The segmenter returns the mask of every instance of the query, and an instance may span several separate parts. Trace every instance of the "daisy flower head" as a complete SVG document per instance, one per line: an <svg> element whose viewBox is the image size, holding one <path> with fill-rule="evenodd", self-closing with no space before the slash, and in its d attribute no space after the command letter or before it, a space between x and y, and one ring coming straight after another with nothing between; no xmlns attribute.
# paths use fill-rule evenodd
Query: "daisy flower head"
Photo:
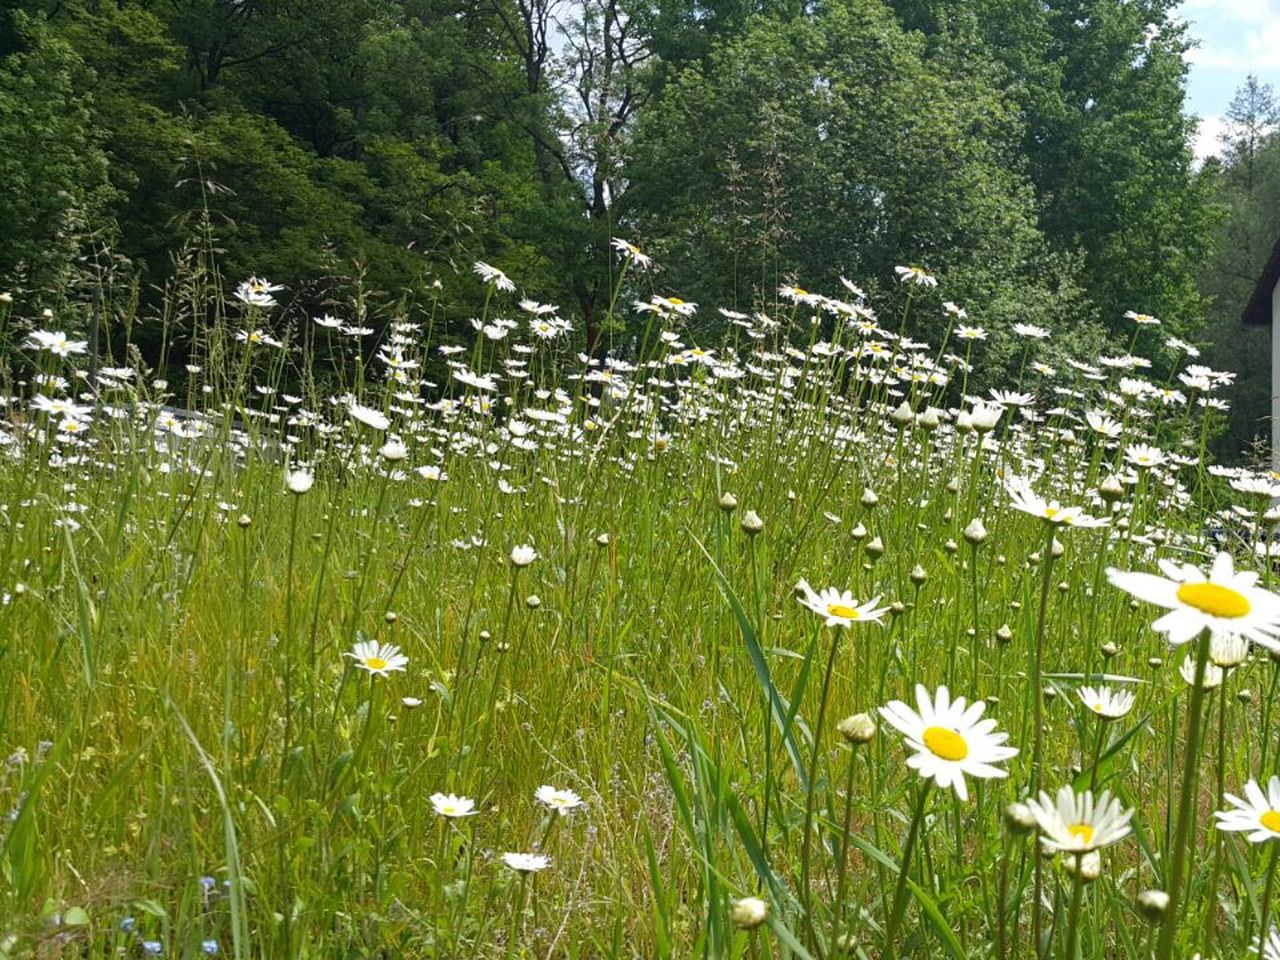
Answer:
<svg viewBox="0 0 1280 960"><path fill-rule="evenodd" d="M642 269L647 269L652 263L651 258L643 253L636 245L622 238L614 237L611 241L611 247L623 254Z"/></svg>
<svg viewBox="0 0 1280 960"><path fill-rule="evenodd" d="M535 800L558 814L566 814L585 805L585 801L574 791L565 789L560 789L547 785L542 785L535 792Z"/></svg>
<svg viewBox="0 0 1280 960"><path fill-rule="evenodd" d="M358 422L375 430L384 431L390 427L390 421L382 412L352 400L348 405L347 409L350 417Z"/></svg>
<svg viewBox="0 0 1280 960"><path fill-rule="evenodd" d="M430 797L430 801L436 814L447 819L459 819L474 815L478 812L473 799L452 794L436 793Z"/></svg>
<svg viewBox="0 0 1280 960"><path fill-rule="evenodd" d="M1110 521L1105 518L1096 518L1084 513L1081 507L1063 507L1057 500L1048 501L1036 494L1032 488L1029 481L1022 477L1011 474L1005 481L1005 487L1011 499L1011 505L1018 510L1058 526L1069 526L1083 528L1098 528L1108 526Z"/></svg>
<svg viewBox="0 0 1280 960"><path fill-rule="evenodd" d="M71 340L65 332L52 332L37 330L31 333L26 345L30 348L45 350L57 356L65 358L72 354L82 354L87 352L88 345L87 341L81 341Z"/></svg>
<svg viewBox="0 0 1280 960"><path fill-rule="evenodd" d="M909 283L928 288L935 288L938 284L938 280L921 267L917 266L896 266L894 270L900 283Z"/></svg>
<svg viewBox="0 0 1280 960"><path fill-rule="evenodd" d="M1250 843L1260 843L1269 840L1280 840L1280 776L1273 775L1268 782L1265 792L1255 779L1245 783L1243 798L1228 793L1223 796L1233 809L1217 811L1214 815L1220 830L1231 832L1243 832L1248 834L1246 838Z"/></svg>
<svg viewBox="0 0 1280 960"><path fill-rule="evenodd" d="M531 545L518 545L511 550L509 557L510 563L516 567L525 567L530 565L537 559L538 555L537 550Z"/></svg>
<svg viewBox="0 0 1280 960"><path fill-rule="evenodd" d="M1123 690L1115 691L1106 687L1081 687L1078 692L1082 701L1087 708L1104 721L1111 721L1122 718L1130 712L1135 702L1134 693Z"/></svg>
<svg viewBox="0 0 1280 960"><path fill-rule="evenodd" d="M357 665L373 675L385 677L391 672L404 671L409 661L401 652L398 646L391 644L382 644L376 641L359 641L345 656L352 658Z"/></svg>
<svg viewBox="0 0 1280 960"><path fill-rule="evenodd" d="M533 853L507 852L502 855L503 863L511 870L522 873L536 873L549 867L551 862L549 856Z"/></svg>
<svg viewBox="0 0 1280 960"><path fill-rule="evenodd" d="M1224 670L1211 662L1205 663L1204 674L1200 685L1203 690L1210 690L1215 689L1221 685L1225 676ZM1196 664L1196 657L1188 653L1179 667L1179 673L1183 680L1190 686L1195 686Z"/></svg>
<svg viewBox="0 0 1280 960"><path fill-rule="evenodd" d="M1109 568L1106 575L1112 584L1139 599L1170 610L1152 624L1153 629L1166 634L1170 644L1186 643L1205 629L1214 634L1239 636L1272 650L1280 650L1280 597L1256 586L1258 573L1250 571L1236 571L1230 553L1219 552L1207 574L1189 564L1178 565L1164 558L1158 562L1164 576L1140 572L1127 572Z"/></svg>
<svg viewBox="0 0 1280 960"><path fill-rule="evenodd" d="M496 289L506 292L515 292L515 285L503 271L483 261L477 261L473 266L473 271L484 283L493 285Z"/></svg>
<svg viewBox="0 0 1280 960"><path fill-rule="evenodd" d="M1008 772L995 766L1017 755L1018 749L1006 745L1008 734L995 731L996 720L982 717L987 703L980 700L970 705L963 696L952 701L947 687L939 687L932 696L923 685L916 685L917 710L900 701L892 701L879 711L884 720L901 733L914 753L907 760L907 766L943 788L953 788L961 801L969 799L965 775L983 779L1006 777Z"/></svg>
<svg viewBox="0 0 1280 960"><path fill-rule="evenodd" d="M879 622L889 608L876 608L880 595L860 605L849 590L841 591L833 587L828 587L816 593L803 578L796 586L799 602L807 608L824 617L826 625L848 627L855 622Z"/></svg>
<svg viewBox="0 0 1280 960"><path fill-rule="evenodd" d="M1046 849L1081 854L1090 852L1117 842L1130 834L1129 822L1133 815L1133 809L1125 811L1118 800L1105 790L1096 801L1090 790L1078 795L1069 785L1059 788L1055 799L1042 790L1038 799L1028 799L1027 803L1041 832L1041 842Z"/></svg>

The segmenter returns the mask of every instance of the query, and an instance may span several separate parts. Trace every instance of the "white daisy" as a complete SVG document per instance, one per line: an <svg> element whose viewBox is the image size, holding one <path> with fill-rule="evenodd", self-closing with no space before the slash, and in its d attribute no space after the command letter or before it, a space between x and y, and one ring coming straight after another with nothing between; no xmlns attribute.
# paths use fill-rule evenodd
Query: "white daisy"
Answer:
<svg viewBox="0 0 1280 960"><path fill-rule="evenodd" d="M932 779L942 788L953 787L961 800L969 799L965 775L984 779L1008 776L1007 772L993 765L1016 756L1019 750L1005 745L1008 734L995 732L996 720L982 717L986 706L985 700L969 705L963 696L952 702L946 686L939 687L932 697L923 685L916 685L917 712L902 701L893 701L879 710L884 720L904 735L909 747L916 752L907 759L907 765L923 777Z"/></svg>
<svg viewBox="0 0 1280 960"><path fill-rule="evenodd" d="M391 644L381 644L376 641L362 641L356 643L352 650L343 655L355 660L357 665L374 675L386 677L390 672L404 671L409 661L401 652L398 646Z"/></svg>
<svg viewBox="0 0 1280 960"><path fill-rule="evenodd" d="M502 859L505 865L514 871L522 873L534 873L545 869L550 866L550 858L542 854L514 852L507 852L502 855Z"/></svg>
<svg viewBox="0 0 1280 960"><path fill-rule="evenodd" d="M1212 663L1206 663L1201 685L1202 689L1211 690L1220 686L1223 681L1225 674L1224 670ZM1183 680L1189 685L1195 685L1196 658L1189 653L1184 659L1179 668L1179 672Z"/></svg>
<svg viewBox="0 0 1280 960"><path fill-rule="evenodd" d="M803 579L797 584L798 598L803 605L826 618L826 625L848 627L854 622L879 622L888 608L876 608L880 595L860 605L849 590L840 591L833 587L824 588L821 592L815 593L808 583Z"/></svg>
<svg viewBox="0 0 1280 960"><path fill-rule="evenodd" d="M1105 790L1095 803L1091 790L1078 795L1070 786L1063 785L1054 799L1042 790L1038 799L1028 799L1027 804L1040 828L1042 845L1049 850L1085 853L1107 846L1122 839L1130 833L1129 822L1133 815L1133 810L1124 811L1118 800Z"/></svg>
<svg viewBox="0 0 1280 960"><path fill-rule="evenodd" d="M456 819L474 815L478 812L472 799L452 794L435 793L429 798L437 815L450 819Z"/></svg>
<svg viewBox="0 0 1280 960"><path fill-rule="evenodd" d="M1253 943L1254 952L1263 960L1280 960L1280 930L1273 926L1265 940L1255 937Z"/></svg>
<svg viewBox="0 0 1280 960"><path fill-rule="evenodd" d="M1270 779L1265 793L1256 780L1250 780L1244 786L1244 798L1225 793L1225 800L1236 809L1214 812L1220 830L1232 832L1246 832L1248 842L1259 843L1269 840L1280 840L1280 776L1273 775Z"/></svg>
<svg viewBox="0 0 1280 960"><path fill-rule="evenodd" d="M1114 691L1106 687L1081 687L1078 692L1081 699L1085 706L1100 718L1109 721L1121 718L1128 714L1134 705L1135 698L1133 693L1125 690Z"/></svg>
<svg viewBox="0 0 1280 960"><path fill-rule="evenodd" d="M388 429L390 422L388 418L378 410L359 404L353 400L348 405L348 413L355 420L375 430L384 431Z"/></svg>
<svg viewBox="0 0 1280 960"><path fill-rule="evenodd" d="M585 801L575 792L567 789L558 789L548 785L542 785L535 791L535 799L557 813L566 814L585 805Z"/></svg>
<svg viewBox="0 0 1280 960"><path fill-rule="evenodd" d="M1207 575L1190 564L1178 565L1163 559L1158 562L1164 576L1138 572L1123 572L1109 567L1108 578L1112 584L1140 599L1172 611L1152 623L1153 629L1165 633L1171 644L1183 644L1207 628L1214 634L1240 636L1273 650L1280 650L1280 597L1255 586L1259 574L1251 571L1236 572L1231 555L1220 551Z"/></svg>
<svg viewBox="0 0 1280 960"><path fill-rule="evenodd" d="M1005 487L1011 499L1011 505L1018 510L1060 526L1069 526L1081 528L1096 528L1108 526L1110 521L1105 518L1096 518L1084 513L1081 507L1063 507L1057 500L1047 501L1035 493L1026 479L1012 474L1005 480Z"/></svg>

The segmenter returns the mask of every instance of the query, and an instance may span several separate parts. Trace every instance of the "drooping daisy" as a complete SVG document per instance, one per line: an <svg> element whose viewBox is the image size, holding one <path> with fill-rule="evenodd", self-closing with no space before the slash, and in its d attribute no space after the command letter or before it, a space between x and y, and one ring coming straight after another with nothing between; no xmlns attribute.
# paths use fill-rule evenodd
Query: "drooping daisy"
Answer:
<svg viewBox="0 0 1280 960"><path fill-rule="evenodd" d="M560 789L547 785L542 785L535 791L535 799L557 813L566 814L585 805L585 801L574 791L565 789Z"/></svg>
<svg viewBox="0 0 1280 960"><path fill-rule="evenodd" d="M1253 944L1254 952L1263 960L1280 960L1280 930L1273 926L1265 940L1255 937Z"/></svg>
<svg viewBox="0 0 1280 960"><path fill-rule="evenodd" d="M357 665L373 675L385 677L391 672L404 671L409 661L401 652L398 646L391 644L381 644L376 641L362 641L356 643L351 651L344 655L353 658Z"/></svg>
<svg viewBox="0 0 1280 960"><path fill-rule="evenodd" d="M478 813L473 799L452 794L435 793L430 797L430 801L436 814L447 819L458 819L474 815Z"/></svg>
<svg viewBox="0 0 1280 960"><path fill-rule="evenodd" d="M1244 799L1229 793L1224 795L1225 799L1234 809L1214 812L1220 830L1231 832L1246 832L1248 842L1259 843L1269 840L1280 840L1280 776L1273 775L1268 782L1265 794L1256 780L1250 780L1244 786Z"/></svg>
<svg viewBox="0 0 1280 960"><path fill-rule="evenodd" d="M1064 507L1056 500L1048 501L1036 494L1026 479L1016 475L1010 475L1004 483L1011 500L1011 505L1018 510L1056 525L1084 528L1096 528L1108 526L1110 521L1105 518L1096 518L1084 513L1081 507Z"/></svg>
<svg viewBox="0 0 1280 960"><path fill-rule="evenodd" d="M353 400L348 405L348 414L356 421L375 430L384 431L388 429L390 421L382 412L358 403Z"/></svg>
<svg viewBox="0 0 1280 960"><path fill-rule="evenodd" d="M536 873L549 867L551 862L549 857L541 854L514 852L507 852L502 855L502 860L508 868L521 873Z"/></svg>
<svg viewBox="0 0 1280 960"><path fill-rule="evenodd" d="M1221 685L1225 676L1225 670L1210 662L1205 664L1204 673L1201 684L1202 689L1207 690L1215 689ZM1196 658L1188 653L1179 667L1180 676L1190 686L1195 686Z"/></svg>
<svg viewBox="0 0 1280 960"><path fill-rule="evenodd" d="M1008 734L995 732L996 720L982 717L987 704L981 700L969 705L964 697L952 701L947 687L941 686L932 697L923 685L916 685L917 711L901 701L893 701L878 710L885 721L903 734L914 754L907 759L907 765L942 788L952 787L961 800L969 799L965 775L982 779L1006 777L1008 772L994 765L1005 761L1018 754L1018 749L1005 745Z"/></svg>
<svg viewBox="0 0 1280 960"><path fill-rule="evenodd" d="M1118 800L1106 790L1095 800L1090 790L1078 795L1070 786L1063 785L1054 799L1042 790L1038 799L1028 799L1027 804L1040 828L1042 844L1048 849L1082 854L1107 846L1122 839L1130 833L1129 822L1133 815L1133 810L1125 811Z"/></svg>
<svg viewBox="0 0 1280 960"><path fill-rule="evenodd" d="M880 595L860 605L849 590L841 591L833 587L824 588L821 592L815 593L808 583L802 579L797 585L798 598L800 603L825 618L826 625L848 627L854 622L879 622L889 608L876 608Z"/></svg>
<svg viewBox="0 0 1280 960"><path fill-rule="evenodd" d="M1132 692L1124 690L1115 691L1106 687L1081 687L1078 692L1081 699L1085 706L1101 719L1108 721L1119 719L1128 714L1134 705L1135 698Z"/></svg>
<svg viewBox="0 0 1280 960"><path fill-rule="evenodd" d="M1231 554L1219 552L1208 574L1189 564L1178 565L1168 560L1158 561L1164 576L1139 572L1123 572L1110 567L1106 574L1113 585L1140 599L1172 611L1153 622L1153 629L1165 633L1171 645L1185 643L1207 628L1214 634L1239 636L1273 650L1280 650L1280 597L1255 586L1259 574L1251 571L1236 572Z"/></svg>

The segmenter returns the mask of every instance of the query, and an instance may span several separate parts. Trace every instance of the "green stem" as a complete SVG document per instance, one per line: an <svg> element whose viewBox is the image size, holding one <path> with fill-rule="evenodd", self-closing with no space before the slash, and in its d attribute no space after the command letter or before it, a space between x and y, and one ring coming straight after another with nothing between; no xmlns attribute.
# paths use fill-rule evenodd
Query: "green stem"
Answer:
<svg viewBox="0 0 1280 960"><path fill-rule="evenodd" d="M896 935L905 909L906 897L911 860L923 819L927 799L932 786L932 780L926 780L920 790L916 808L903 851L899 874L890 915L886 927L885 945L883 956L888 960L895 960L897 953Z"/></svg>
<svg viewBox="0 0 1280 960"><path fill-rule="evenodd" d="M1202 632L1197 642L1196 666L1189 704L1184 756L1184 766L1179 797L1179 812L1173 843L1171 867L1165 881L1170 900L1157 944L1156 957L1160 960L1172 960L1181 904L1182 887L1187 857L1187 846L1193 809L1198 757L1200 752L1202 709L1204 694L1203 682L1210 646L1210 634L1207 630Z"/></svg>

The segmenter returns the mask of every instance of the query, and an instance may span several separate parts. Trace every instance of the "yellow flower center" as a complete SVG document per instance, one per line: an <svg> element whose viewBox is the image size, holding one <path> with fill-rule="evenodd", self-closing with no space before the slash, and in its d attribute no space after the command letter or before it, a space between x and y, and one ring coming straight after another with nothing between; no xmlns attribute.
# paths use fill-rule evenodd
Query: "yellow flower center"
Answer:
<svg viewBox="0 0 1280 960"><path fill-rule="evenodd" d="M1060 511L1060 508L1050 506L1045 508L1044 515L1046 519L1053 520Z"/></svg>
<svg viewBox="0 0 1280 960"><path fill-rule="evenodd" d="M950 761L960 761L967 757L969 750L967 743L961 735L955 731L944 727L932 726L925 730L923 736L924 745L936 756L942 759Z"/></svg>
<svg viewBox="0 0 1280 960"><path fill-rule="evenodd" d="M1096 713L1103 713L1104 707L1101 701L1096 701L1092 706L1093 711Z"/></svg>
<svg viewBox="0 0 1280 960"><path fill-rule="evenodd" d="M794 294L797 296L808 296L808 291L803 288L795 287L794 290Z"/></svg>
<svg viewBox="0 0 1280 960"><path fill-rule="evenodd" d="M843 604L833 603L828 605L828 615L848 619L857 619L859 614L857 609Z"/></svg>
<svg viewBox="0 0 1280 960"><path fill-rule="evenodd" d="M1251 611L1251 605L1245 596L1233 589L1208 582L1183 584L1179 587L1176 594L1179 601L1214 617L1233 619L1245 616Z"/></svg>
<svg viewBox="0 0 1280 960"><path fill-rule="evenodd" d="M388 661L382 658L376 657L369 657L364 661L365 665L368 669L376 671L385 669L388 665Z"/></svg>
<svg viewBox="0 0 1280 960"><path fill-rule="evenodd" d="M677 297L668 298L668 302L673 305L682 305L686 302L682 299Z"/></svg>
<svg viewBox="0 0 1280 960"><path fill-rule="evenodd" d="M1082 845L1087 846L1091 845L1095 834L1095 828L1087 823L1078 823L1068 827L1068 832L1072 838L1081 841Z"/></svg>
<svg viewBox="0 0 1280 960"><path fill-rule="evenodd" d="M1259 822L1262 827L1273 832L1280 833L1280 810L1269 810L1260 816Z"/></svg>

